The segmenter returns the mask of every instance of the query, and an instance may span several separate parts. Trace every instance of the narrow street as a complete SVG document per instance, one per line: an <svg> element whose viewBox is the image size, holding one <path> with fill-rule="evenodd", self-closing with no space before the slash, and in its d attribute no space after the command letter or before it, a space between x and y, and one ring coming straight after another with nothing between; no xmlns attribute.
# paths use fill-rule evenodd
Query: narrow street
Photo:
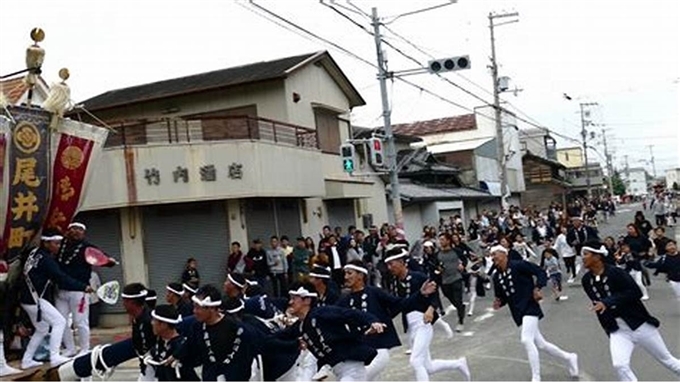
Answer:
<svg viewBox="0 0 680 382"><path fill-rule="evenodd" d="M492 293L477 300L477 308L474 316L466 318L465 330L450 340L445 338L444 333L435 329L435 338L432 344L432 358L456 358L463 355L467 357L473 380L499 381L504 380L530 380L530 371L525 351L519 340L519 330L514 324L506 307L498 312L491 309ZM541 322L541 330L546 339L566 350L578 353L581 370L580 379L584 381L605 380L616 380L611 364L608 339L593 313L589 311L589 304L579 282L566 286L565 292L569 297L567 301L556 302L550 299L545 300L542 305L546 317ZM651 298L646 304L651 313L662 322L661 331L671 352L676 356L680 354L680 309L669 286L662 277L655 277L649 290ZM632 366L641 380L673 381L675 377L643 351L637 350L633 355ZM382 380L412 380L414 376L405 353L406 348L402 346L391 351L390 367L382 376ZM600 236L617 236L625 231L625 225L632 221L635 211L643 207L639 204L620 206L616 216L607 223L600 225ZM550 357L542 353L542 380L570 380L565 366ZM118 368L113 376L114 380L136 380L136 361L131 361L123 368ZM432 380L461 380L460 375L449 371L432 376ZM453 316L444 317L453 327L455 323ZM673 228L668 228L668 237L676 237ZM402 328L399 316L395 321L397 328ZM401 334L402 344L407 342L406 336Z"/></svg>

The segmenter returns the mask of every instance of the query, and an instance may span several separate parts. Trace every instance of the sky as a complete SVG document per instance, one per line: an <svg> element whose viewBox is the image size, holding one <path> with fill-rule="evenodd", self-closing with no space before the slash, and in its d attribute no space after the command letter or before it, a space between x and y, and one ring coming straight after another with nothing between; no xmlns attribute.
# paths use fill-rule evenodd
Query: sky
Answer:
<svg viewBox="0 0 680 382"><path fill-rule="evenodd" d="M316 0L255 0L257 4L375 64L376 56L375 40L363 28L371 29L370 21L352 5L369 14L374 6L390 30L382 30L387 41L424 65L429 59L469 55L472 69L444 74L447 79L479 97L475 98L428 72L405 78L451 102L445 102L397 81L387 84L394 124L470 113L473 108L492 101L492 80L488 68L490 53L488 13L519 12L518 22L496 27L496 49L500 75L511 77L511 87L522 91L502 94L506 107L519 116L555 131L560 148L579 144L563 137L579 138L581 126L579 103L598 102L591 109L591 129L600 134L589 143L597 148L588 155L603 163L602 128L617 168L623 169L626 154L630 167L645 167L652 174L652 147L657 175L661 176L667 168L680 167L680 84L680 2L673 0L630 1L626 0L460 0L447 6L395 19L396 15L448 2L444 0L399 1L335 0L335 7L358 24L354 24ZM47 33L41 45L47 51L42 76L50 83L58 81L57 70L67 66L72 74L68 82L76 102L113 89L261 61L327 49L368 103L353 110L351 118L354 125L374 127L381 124L381 102L376 69L325 43L316 41L278 20L276 24L248 1L212 0L191 1L165 0L74 1L70 0L3 0L0 8L5 16L0 24L0 75L24 68L24 49L30 44L29 31L38 25ZM384 44L389 70L398 71L420 67ZM533 127L520 121L520 129Z"/></svg>

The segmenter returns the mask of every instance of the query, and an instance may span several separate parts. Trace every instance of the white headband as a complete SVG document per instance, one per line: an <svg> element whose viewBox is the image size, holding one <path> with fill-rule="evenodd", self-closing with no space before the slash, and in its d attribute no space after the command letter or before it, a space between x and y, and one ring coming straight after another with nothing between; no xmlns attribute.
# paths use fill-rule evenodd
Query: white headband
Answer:
<svg viewBox="0 0 680 382"><path fill-rule="evenodd" d="M346 269L350 269L364 274L368 275L368 271L366 268L352 264L346 264L343 269L348 270Z"/></svg>
<svg viewBox="0 0 680 382"><path fill-rule="evenodd" d="M196 293L197 289L195 288L190 287L188 284L184 283L185 284L182 284L184 289L185 289L194 294Z"/></svg>
<svg viewBox="0 0 680 382"><path fill-rule="evenodd" d="M236 281L232 276L231 274L228 274L227 279L233 284L242 289L246 286L245 285L241 283Z"/></svg>
<svg viewBox="0 0 680 382"><path fill-rule="evenodd" d="M246 279L246 283L250 286L258 285L258 282L254 280L253 281L249 280Z"/></svg>
<svg viewBox="0 0 680 382"><path fill-rule="evenodd" d="M169 286L166 286L166 290L177 295L182 296L184 293L184 291L178 291L174 289Z"/></svg>
<svg viewBox="0 0 680 382"><path fill-rule="evenodd" d="M158 315L154 309L151 313L152 318L156 319L157 320L171 324L180 324L182 321L182 316L178 314L178 318L173 320L174 319L163 317Z"/></svg>
<svg viewBox="0 0 680 382"><path fill-rule="evenodd" d="M148 292L146 289L145 289L135 294L128 294L122 293L121 296L123 298L132 299L136 299L141 298L147 296Z"/></svg>
<svg viewBox="0 0 680 382"><path fill-rule="evenodd" d="M385 263L402 258L407 257L408 255L408 250L407 252L405 248L406 247L402 248L402 252L398 254L393 255L386 258L384 260Z"/></svg>
<svg viewBox="0 0 680 382"><path fill-rule="evenodd" d="M192 301L198 305L202 307L216 307L221 306L222 302L221 300L213 301L212 300L210 296L206 296L205 298L201 300L196 296L192 296Z"/></svg>
<svg viewBox="0 0 680 382"><path fill-rule="evenodd" d="M310 277L320 278L325 279L330 279L330 275L322 274L311 272L307 275Z"/></svg>
<svg viewBox="0 0 680 382"><path fill-rule="evenodd" d="M586 251L603 255L607 256L609 252L608 251L604 245L603 245L598 249L596 249L591 247L583 246L581 250L581 255L583 255Z"/></svg>
<svg viewBox="0 0 680 382"><path fill-rule="evenodd" d="M239 305L235 307L232 309L226 309L225 311L230 314L233 314L238 312L244 309L245 306L243 301L241 300L239 300Z"/></svg>
<svg viewBox="0 0 680 382"><path fill-rule="evenodd" d="M152 301L157 300L157 296L149 296L145 298L145 301Z"/></svg>
<svg viewBox="0 0 680 382"><path fill-rule="evenodd" d="M74 222L68 225L68 229L72 228L74 227L79 228L83 230L86 230L86 228L85 224L78 222Z"/></svg>
<svg viewBox="0 0 680 382"><path fill-rule="evenodd" d="M508 254L508 250L504 247L501 245L497 245L490 248L489 253L492 253L500 251L501 252Z"/></svg>
<svg viewBox="0 0 680 382"><path fill-rule="evenodd" d="M309 297L318 297L318 294L314 292L311 292L305 288L301 286L296 290L290 290L289 293L290 295L304 297L302 298Z"/></svg>
<svg viewBox="0 0 680 382"><path fill-rule="evenodd" d="M63 236L59 235L55 235L51 236L41 236L41 240L44 241L59 241L63 240Z"/></svg>

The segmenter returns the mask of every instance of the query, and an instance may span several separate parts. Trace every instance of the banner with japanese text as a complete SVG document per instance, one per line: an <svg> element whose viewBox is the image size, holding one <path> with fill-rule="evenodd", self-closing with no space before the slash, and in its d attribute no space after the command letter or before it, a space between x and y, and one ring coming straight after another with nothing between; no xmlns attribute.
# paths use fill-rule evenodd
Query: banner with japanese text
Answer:
<svg viewBox="0 0 680 382"><path fill-rule="evenodd" d="M11 107L10 111L15 121L11 133L11 141L6 142L9 153L7 167L9 171L8 184L7 212L3 233L3 244L0 250L5 250L5 258L10 261L18 257L23 249L31 242L35 235L39 232L47 212L47 207L49 187L49 164L50 138L49 125L51 118L51 114L43 110L20 107Z"/></svg>
<svg viewBox="0 0 680 382"><path fill-rule="evenodd" d="M47 217L44 223L44 228L53 228L65 232L69 223L71 223L83 201L88 181L92 172L92 168L96 163L108 134L108 130L103 128L67 119L61 122L52 138L53 145L52 182L52 190Z"/></svg>

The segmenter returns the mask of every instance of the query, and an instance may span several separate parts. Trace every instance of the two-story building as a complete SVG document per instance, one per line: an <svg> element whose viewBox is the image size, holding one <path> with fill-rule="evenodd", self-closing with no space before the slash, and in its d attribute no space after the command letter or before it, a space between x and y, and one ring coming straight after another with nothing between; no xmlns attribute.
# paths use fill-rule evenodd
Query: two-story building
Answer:
<svg viewBox="0 0 680 382"><path fill-rule="evenodd" d="M526 190L522 195L522 206L534 206L540 209L546 209L553 201L566 206L566 196L569 191L570 184L566 178L566 166L557 161L556 140L544 129L528 129L519 131L523 167L525 178Z"/></svg>
<svg viewBox="0 0 680 382"><path fill-rule="evenodd" d="M593 196L596 197L605 193L602 167L599 163L590 161L585 165L583 152L581 147L572 147L568 148L561 148L556 150L557 157L557 161L566 167L566 180L571 184L570 189L570 197L586 197L588 192L588 185L590 182L590 189Z"/></svg>
<svg viewBox="0 0 680 382"><path fill-rule="evenodd" d="M440 162L454 166L460 170L460 178L463 184L476 185L498 197L499 204L501 193L495 125L493 109L489 107L478 107L473 114L395 125L395 132L420 137L427 148ZM507 183L510 193L508 204L519 205L520 193L526 191L517 126L515 116L504 111L502 118L504 149L507 177Z"/></svg>
<svg viewBox="0 0 680 382"><path fill-rule="evenodd" d="M375 221L387 221L384 183L377 176L351 177L344 173L338 153L340 144L350 136L349 115L353 108L365 104L363 98L327 52L316 52L110 91L84 101L84 107L115 130L109 136L78 218L87 225L90 240L121 260L123 266L104 271L103 281L114 278L128 282L143 282L158 290L181 276L186 258L197 258L202 283L223 283L230 242L239 241L245 253L253 239L261 239L267 246L271 235L304 236L317 240L322 225L336 226L361 225L363 215L372 214ZM71 116L86 119L86 113Z"/></svg>

